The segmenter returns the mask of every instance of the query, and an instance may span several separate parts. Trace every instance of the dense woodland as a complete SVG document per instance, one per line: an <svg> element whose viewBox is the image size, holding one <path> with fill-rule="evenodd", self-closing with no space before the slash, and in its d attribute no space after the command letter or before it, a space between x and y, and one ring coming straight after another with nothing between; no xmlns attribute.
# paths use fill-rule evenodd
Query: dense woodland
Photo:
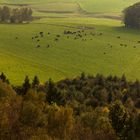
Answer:
<svg viewBox="0 0 140 140"><path fill-rule="evenodd" d="M105 77L101 75L97 74L96 76L86 75L83 73L79 76L73 79L65 79L55 83L50 79L44 84L40 84L39 79L36 75L31 82L28 76L26 76L25 80L21 86L11 86L6 76L2 73L0 76L0 137L1 140L104 140L136 140L140 139L140 111L139 113L140 105L140 82L137 80L133 82L127 81L124 75L120 78L115 76L109 76Z"/></svg>
<svg viewBox="0 0 140 140"><path fill-rule="evenodd" d="M27 22L31 20L32 20L32 13L33 13L31 8L26 7L24 8L14 8L10 9L12 8L5 6L1 7L0 8L0 22L5 23L20 23Z"/></svg>

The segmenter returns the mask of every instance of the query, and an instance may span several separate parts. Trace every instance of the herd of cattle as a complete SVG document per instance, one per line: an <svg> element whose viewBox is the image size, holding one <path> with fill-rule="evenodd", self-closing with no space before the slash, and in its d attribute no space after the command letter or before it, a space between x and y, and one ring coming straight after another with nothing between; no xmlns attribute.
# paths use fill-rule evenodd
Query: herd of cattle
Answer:
<svg viewBox="0 0 140 140"><path fill-rule="evenodd" d="M61 36L65 36L68 39L78 40L80 39L82 41L93 40L93 37L96 36L103 36L104 34L102 32L96 33L93 31L87 30L89 31L85 30L78 30L76 31L64 30L62 34L60 35L61 34L56 34L55 36L49 32L45 33L44 32L40 32L33 36L32 36L31 40L32 39L34 42L35 40L36 46L34 47L39 48L41 47L41 43L40 43L43 38L47 36L50 36L52 39L52 35L53 37L54 42L58 42L61 38ZM129 45L122 43L118 44L123 47L127 47ZM51 46L51 44L46 44L46 48L50 48ZM111 48L114 46L108 43L107 45ZM119 36L115 37L118 39L121 39L121 37ZM140 44L140 41L138 41L136 42ZM136 46L133 46L133 48L136 48ZM18 37L15 38L18 39ZM106 54L105 51L104 54Z"/></svg>
<svg viewBox="0 0 140 140"><path fill-rule="evenodd" d="M71 31L69 30L64 30L63 35L66 36L67 39L73 38L71 39L76 40L81 39L81 41L87 41L87 36L89 35L93 36L98 35L96 36L101 36L104 34L102 33L96 33L92 32L88 33L84 30ZM41 47L40 43L41 39L45 37L47 35L47 36L51 36L51 34L49 31L46 35L46 33L42 32L39 32L39 33L33 36L32 39L33 40L35 41L37 45L34 47L39 48ZM55 42L60 40L62 35L58 34L56 34L54 38L54 40ZM46 44L47 49L48 48L52 46L50 44ZM90 40L92 40L92 37L90 37Z"/></svg>

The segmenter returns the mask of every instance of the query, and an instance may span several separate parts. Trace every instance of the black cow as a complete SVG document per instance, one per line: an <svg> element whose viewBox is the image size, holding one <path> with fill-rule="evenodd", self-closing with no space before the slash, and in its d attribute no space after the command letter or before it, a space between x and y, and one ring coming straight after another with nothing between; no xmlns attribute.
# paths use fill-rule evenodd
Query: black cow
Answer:
<svg viewBox="0 0 140 140"><path fill-rule="evenodd" d="M38 48L40 48L40 45L35 46Z"/></svg>

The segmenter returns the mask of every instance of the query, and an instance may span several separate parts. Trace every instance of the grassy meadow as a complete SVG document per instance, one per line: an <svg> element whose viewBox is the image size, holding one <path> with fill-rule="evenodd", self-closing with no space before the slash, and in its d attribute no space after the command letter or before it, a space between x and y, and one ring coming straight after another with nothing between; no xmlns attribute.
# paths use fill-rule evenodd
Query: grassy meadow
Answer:
<svg viewBox="0 0 140 140"><path fill-rule="evenodd" d="M100 73L107 74L115 74L120 75L124 73L130 78L137 78L139 75L139 63L140 45L136 42L139 41L139 32L132 30L126 30L122 25L120 21L105 19L75 18L77 19L56 19L44 19L36 21L30 24L20 25L9 25L1 24L0 27L1 34L0 39L1 44L0 51L1 60L0 63L1 67L0 70L6 73L11 80L12 83L19 83L23 80L25 75L29 75L31 76L38 75L41 79L43 81L51 77L52 79L57 80L61 79L65 77L71 77L75 76L83 71L90 74ZM69 35L69 39L64 33L63 34L64 30L77 31L82 26L91 28L85 30L87 35L82 37L81 39L74 39L75 35ZM44 37L40 39L40 43L39 44L36 40L32 40L32 37L42 31L44 32ZM55 41L56 35L60 35L59 41ZM119 45L121 44L127 44L127 47ZM95 36L93 36L89 33L95 33ZM101 36L97 35L100 33L104 34ZM37 48L38 43L41 47ZM49 49L46 45L50 45ZM86 41L81 40L86 38ZM50 35L47 33L50 32ZM116 37L120 36L120 38Z"/></svg>
<svg viewBox="0 0 140 140"><path fill-rule="evenodd" d="M91 74L101 73L105 75L111 74L121 75L125 73L129 79L133 80L140 77L139 69L140 71L140 45L138 42L140 39L139 31L124 28L121 20L105 19L103 14L112 15L120 14L124 7L138 1L136 0L119 0L115 2L112 0L106 0L100 1L94 0L88 0L89 2L82 0L72 0L68 1L64 0L42 0L38 1L34 0L17 0L7 1L0 0L1 5L9 5L13 7L24 5L26 4L32 7L34 11L33 15L39 18L28 24L0 24L0 72L4 72L9 78L12 84L21 84L26 74L32 77L37 74L40 78L41 82L45 82L49 77L57 81L66 77L71 78L83 72ZM82 37L75 40L75 35L65 35L64 30L75 32L84 29L84 33L81 33ZM43 32L44 36L38 40L31 38L39 34L39 32ZM96 19L94 15L100 13L103 17Z"/></svg>

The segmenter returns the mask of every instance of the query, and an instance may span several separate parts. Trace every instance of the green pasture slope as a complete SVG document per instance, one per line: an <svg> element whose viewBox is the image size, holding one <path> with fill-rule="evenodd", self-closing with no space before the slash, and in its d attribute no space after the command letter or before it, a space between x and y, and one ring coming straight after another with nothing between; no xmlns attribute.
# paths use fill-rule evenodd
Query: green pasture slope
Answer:
<svg viewBox="0 0 140 140"><path fill-rule="evenodd" d="M140 77L140 72L139 74L140 66L140 45L136 42L140 40L140 36L138 31L123 29L120 21L105 19L77 18L61 19L51 18L49 19L44 19L36 21L30 24L22 25L10 25L0 24L0 31L1 32L0 39L0 70L6 73L13 83L19 84L23 80L25 75L33 76L34 75L38 75L41 79L41 81L44 81L50 77L55 80L59 80L65 77L72 77L77 75L84 71L91 74L100 73L107 75L108 74L115 74L120 75L124 73L129 77L127 78L134 79ZM63 34L64 30L77 31L80 26L88 27L85 33L88 35L81 37L87 40L82 42L82 39L75 40L73 35L69 35L69 38ZM44 32L44 37L40 39L39 48L37 48L38 43L34 40L32 40L32 37L42 31ZM60 37L59 41L53 41L59 33ZM123 44L127 44L127 46L120 46L121 42ZM95 36L90 35L90 32L95 33ZM101 36L97 35L100 33L104 34ZM51 47L47 48L48 44ZM47 33L50 32L50 35ZM91 28L89 31L89 27ZM120 38L116 37L120 36Z"/></svg>
<svg viewBox="0 0 140 140"><path fill-rule="evenodd" d="M27 24L0 24L0 72L4 72L9 78L12 84L21 84L26 74L33 78L34 75L38 75L43 83L44 81L50 78L54 79L56 81L67 77L71 78L83 72L91 74L101 73L106 75L111 74L121 75L125 73L129 79L134 80L132 79L140 78L140 44L137 42L140 41L140 35L139 31L127 29L124 28L122 22L118 20L99 18L94 18L90 16L85 16L84 11L91 12L94 14L99 12L102 14L107 13L112 14L117 13L121 13L121 10L126 6L135 2L134 0L119 0L115 1L111 0L101 0L103 1L89 0L86 4L85 0L39 0L41 1L33 0L0 0L1 5L18 6L21 4L27 4L33 8L34 12L34 16L38 16L41 18L35 20L31 23ZM85 31L80 39L75 39L75 35L64 35L64 30L67 30L75 32L84 29ZM39 43L36 39L31 38L39 34L39 32L44 32L44 38L39 37ZM55 36L60 34L60 38ZM40 44L40 48L36 46ZM55 41L56 38L59 40Z"/></svg>

